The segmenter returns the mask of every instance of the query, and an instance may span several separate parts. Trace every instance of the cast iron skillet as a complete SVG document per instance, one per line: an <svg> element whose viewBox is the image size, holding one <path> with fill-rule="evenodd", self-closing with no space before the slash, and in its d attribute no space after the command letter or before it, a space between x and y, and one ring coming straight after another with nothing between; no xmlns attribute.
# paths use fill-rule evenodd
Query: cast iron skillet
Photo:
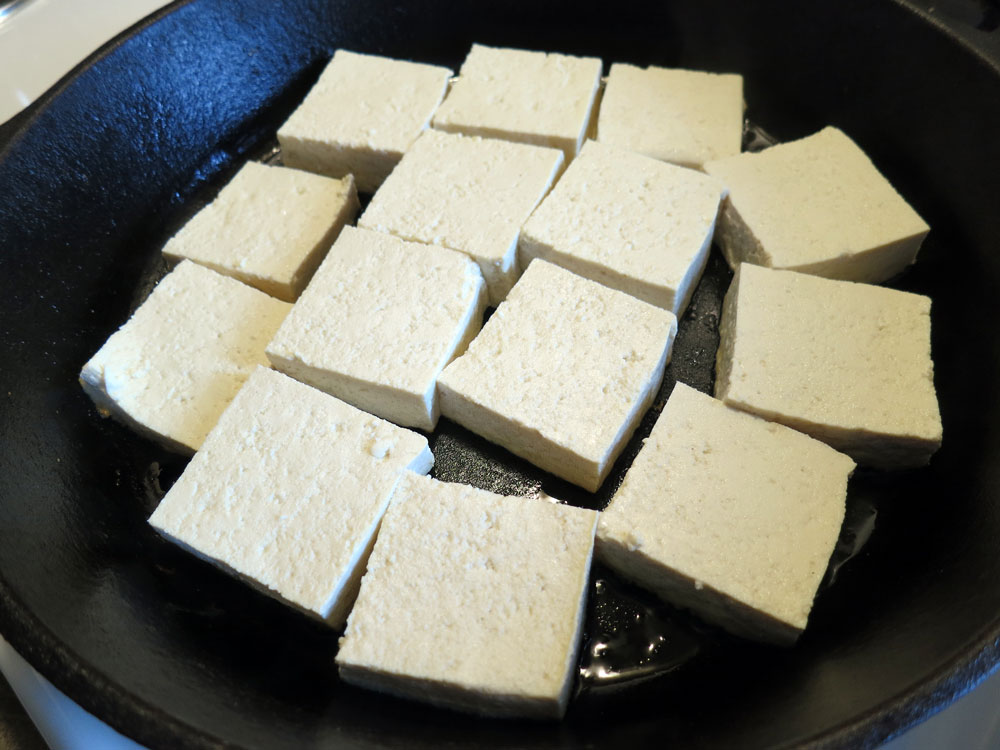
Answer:
<svg viewBox="0 0 1000 750"><path fill-rule="evenodd" d="M0 630L24 656L72 698L129 735L152 746L442 747L467 745L545 747L669 744L679 747L853 746L877 743L961 694L994 668L1000 654L1000 505L1000 405L997 401L1000 281L1000 68L970 42L976 31L948 32L912 6L892 2L618 3L429 3L207 0L174 6L110 44L0 134L0 427ZM700 651L646 682L585 686L562 724L481 721L341 685L331 665L337 636L157 539L143 520L184 462L113 423L101 421L76 384L77 370L162 274L158 245L247 157L265 155L277 128L337 46L458 66L472 41L599 55L605 59L743 72L750 118L780 139L800 137L832 122L852 135L934 228L917 265L893 285L932 295L936 376L945 427L945 444L928 469L894 475L860 472L850 486L850 512L878 511L874 535L820 595L809 629L796 648L782 651L731 640L662 607L647 611L699 643ZM628 456L599 498L584 496L446 423L432 439L440 474L504 491L544 491L598 508L620 478ZM729 276L716 257L688 315L660 403L676 378L709 389L718 300ZM587 637L630 621L649 602L625 586L620 602L595 596Z"/></svg>

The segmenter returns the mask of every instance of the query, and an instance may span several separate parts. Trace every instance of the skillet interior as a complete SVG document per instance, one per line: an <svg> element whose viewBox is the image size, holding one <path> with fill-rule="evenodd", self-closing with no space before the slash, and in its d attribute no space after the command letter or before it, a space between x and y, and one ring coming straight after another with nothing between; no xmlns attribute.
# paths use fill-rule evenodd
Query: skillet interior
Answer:
<svg viewBox="0 0 1000 750"><path fill-rule="evenodd" d="M991 325L997 313L1000 170L1000 72L906 7L891 2L830 4L701 2L590 4L334 3L207 0L184 5L104 51L22 119L0 151L0 277L4 363L0 375L0 628L17 649L78 702L146 744L363 747L469 745L568 746L674 742L683 747L841 745L880 739L961 691L995 664L1000 630L998 468L997 381L1000 338ZM336 637L160 542L144 524L159 488L183 463L111 423L100 422L75 382L79 367L142 297L159 271L158 244L246 154L260 152L337 46L457 66L473 40L631 61L743 72L750 118L781 139L799 137L832 122L853 135L934 229L917 265L899 284L934 297L934 353L946 440L930 469L862 482L880 511L873 539L821 597L806 636L790 651L724 642L696 664L615 697L581 698L561 725L484 722L372 695L338 683L329 664ZM499 470L491 453L481 464L481 484L523 483L519 464Z"/></svg>

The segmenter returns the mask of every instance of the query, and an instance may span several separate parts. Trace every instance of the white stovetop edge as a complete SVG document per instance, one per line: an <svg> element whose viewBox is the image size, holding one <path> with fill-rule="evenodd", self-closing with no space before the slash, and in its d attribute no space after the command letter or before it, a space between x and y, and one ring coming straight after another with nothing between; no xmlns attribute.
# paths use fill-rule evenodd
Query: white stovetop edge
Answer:
<svg viewBox="0 0 1000 750"><path fill-rule="evenodd" d="M91 750L145 750L142 746L118 733L70 700L37 672L0 636L0 669L51 750L77 750L84 748Z"/></svg>
<svg viewBox="0 0 1000 750"><path fill-rule="evenodd" d="M31 0L0 20L0 123L4 122L29 104L93 51L125 29L166 4L167 0Z"/></svg>

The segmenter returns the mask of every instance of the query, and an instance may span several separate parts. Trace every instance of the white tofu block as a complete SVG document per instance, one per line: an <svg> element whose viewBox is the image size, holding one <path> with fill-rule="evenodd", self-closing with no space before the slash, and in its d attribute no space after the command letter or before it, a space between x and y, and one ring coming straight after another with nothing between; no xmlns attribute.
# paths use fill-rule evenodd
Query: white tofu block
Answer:
<svg viewBox="0 0 1000 750"><path fill-rule="evenodd" d="M393 490L406 469L425 473L434 463L425 437L390 424L272 370L262 367L255 371L148 521L166 538L276 598L335 627L344 622L355 597L376 533Z"/></svg>
<svg viewBox="0 0 1000 750"><path fill-rule="evenodd" d="M83 367L79 382L104 416L112 415L132 428L178 452L190 454L197 450L256 366L267 363L265 348L292 306L188 260L164 277L130 319L116 331Z"/></svg>
<svg viewBox="0 0 1000 750"><path fill-rule="evenodd" d="M337 51L304 101L277 132L284 164L338 178L352 173L361 192L373 192L386 178L421 131L425 129L445 94L452 71L443 67L354 53L342 49Z"/></svg>
<svg viewBox="0 0 1000 750"><path fill-rule="evenodd" d="M602 62L599 58L571 56L506 48L495 48L474 44L461 68L459 76L433 118L433 127L442 130L546 146L563 150L567 163L579 151L588 128L600 82Z"/></svg>
<svg viewBox="0 0 1000 750"><path fill-rule="evenodd" d="M486 299L485 284L476 263L461 253L430 245L408 242L383 233L346 227L310 284L265 350L274 368L378 416L402 425L432 431L440 415L436 392L437 377L443 367L464 350L481 326Z"/></svg>
<svg viewBox="0 0 1000 750"><path fill-rule="evenodd" d="M730 191L723 205L717 238L725 256L733 269L741 262L808 273L829 278L874 283L889 279L913 263L929 227L879 172L867 156L846 134L829 126L818 133L797 141L776 145L758 153L747 153L705 164L706 172L720 179Z"/></svg>
<svg viewBox="0 0 1000 750"><path fill-rule="evenodd" d="M525 268L534 257L544 259L598 282L680 315L686 306L707 262L723 187L719 182L707 175L589 140L551 191L537 207L521 231L519 243L519 261Z"/></svg>
<svg viewBox="0 0 1000 750"><path fill-rule="evenodd" d="M466 352L445 368L438 380L442 414L544 469L592 492L597 490L644 413L654 399L671 352L677 324L675 315L540 260L532 262L505 302L495 311Z"/></svg>
<svg viewBox="0 0 1000 750"><path fill-rule="evenodd" d="M925 465L942 441L942 426L933 380L930 338L930 297L875 286L825 279L795 272L771 270L744 263L738 269L723 304L714 393L728 404L800 430L853 457L858 463L888 469Z"/></svg>
<svg viewBox="0 0 1000 750"><path fill-rule="evenodd" d="M336 180L292 169L248 162L220 192L214 201L193 217L163 248L164 256L173 261L188 259L243 282L277 298L291 302L298 297L343 227L354 219L360 207L352 176Z"/></svg>
<svg viewBox="0 0 1000 750"><path fill-rule="evenodd" d="M742 76L657 67L642 68L628 64L616 63L611 66L600 108L597 127L597 141L638 152L654 158L698 169L706 162L739 154L741 149L744 113Z"/></svg>
<svg viewBox="0 0 1000 750"><path fill-rule="evenodd" d="M723 403L678 382L653 429L599 522L596 554L611 567L670 602L689 609L731 631L750 638L791 645L806 626L812 604L837 541L844 518L847 482L856 465L850 458L798 432L727 407Z"/></svg>
<svg viewBox="0 0 1000 750"><path fill-rule="evenodd" d="M358 222L359 227L390 233L404 239L438 245L466 253L478 263L487 285L491 304L496 305L505 297L520 274L517 258L517 241L521 227L552 184L562 163L562 153L556 150L498 140L468 137L429 130L420 136L373 198Z"/></svg>
<svg viewBox="0 0 1000 750"><path fill-rule="evenodd" d="M504 497L467 486L409 475L399 483L384 521L336 658L342 678L351 683L450 708L494 716L562 717L569 699L581 631L597 514L593 511L524 498Z"/></svg>

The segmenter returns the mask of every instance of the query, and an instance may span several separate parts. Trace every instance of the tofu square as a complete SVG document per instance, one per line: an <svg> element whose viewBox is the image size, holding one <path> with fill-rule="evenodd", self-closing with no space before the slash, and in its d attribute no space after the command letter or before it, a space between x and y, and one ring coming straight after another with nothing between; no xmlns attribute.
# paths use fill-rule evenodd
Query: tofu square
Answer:
<svg viewBox="0 0 1000 750"><path fill-rule="evenodd" d="M630 150L658 159L701 170L705 162L739 154L741 150L744 114L742 76L651 66L643 68L628 64L616 63L611 65L599 112L596 140Z"/></svg>
<svg viewBox="0 0 1000 750"><path fill-rule="evenodd" d="M172 261L188 259L243 282L281 300L292 302L298 297L343 227L354 219L360 207L352 176L337 180L287 168L248 162L220 192L215 200L194 216L163 248L164 257Z"/></svg>
<svg viewBox="0 0 1000 750"><path fill-rule="evenodd" d="M444 67L355 53L340 48L335 54L310 92L277 133L284 163L288 166L336 177L353 174L360 191L370 193L378 188L422 130L426 128L444 96L452 71Z"/></svg>
<svg viewBox="0 0 1000 750"><path fill-rule="evenodd" d="M445 131L509 140L561 149L568 163L579 150L588 130L602 71L602 62L599 58L570 56L561 54L492 47L473 44L456 80L433 118L433 127Z"/></svg>
<svg viewBox="0 0 1000 750"><path fill-rule="evenodd" d="M844 518L847 482L856 465L850 458L798 432L730 408L712 398L678 382L653 429L599 522L596 549L601 561L665 599L735 633L758 640L791 645L806 626L812 604L836 544Z"/></svg>
<svg viewBox="0 0 1000 750"><path fill-rule="evenodd" d="M82 368L79 382L104 416L113 416L126 425L176 451L188 455L198 450L218 419L256 367L267 363L265 348L292 306L191 261L183 261L160 281L146 300Z"/></svg>
<svg viewBox="0 0 1000 750"><path fill-rule="evenodd" d="M526 498L504 497L464 485L407 474L394 492L336 658L341 677L347 682L459 710L495 716L562 717L567 706L579 646L597 514L593 511Z"/></svg>
<svg viewBox="0 0 1000 750"><path fill-rule="evenodd" d="M707 262L723 187L708 175L590 140L550 192L537 207L521 231L518 258L525 268L533 258L542 258L598 282L680 315L686 306Z"/></svg>
<svg viewBox="0 0 1000 750"><path fill-rule="evenodd" d="M543 469L593 492L598 489L656 393L669 359L678 323L673 314L546 262L535 260L466 351L443 370L438 381L442 414Z"/></svg>
<svg viewBox="0 0 1000 750"><path fill-rule="evenodd" d="M390 233L407 240L443 246L467 254L479 264L489 292L490 304L496 305L506 296L520 274L517 258L517 242L521 227L552 184L562 163L562 154L558 150L498 140L461 136L430 130L420 136L373 198L358 222L359 227Z"/></svg>
<svg viewBox="0 0 1000 750"><path fill-rule="evenodd" d="M730 191L721 213L717 238L725 256L733 269L741 262L807 273L834 279L877 283L891 278L913 263L929 227L880 173L868 157L846 134L830 126L814 135L795 141L776 145L758 153L749 153L706 163L705 170L722 181Z"/></svg>
<svg viewBox="0 0 1000 750"><path fill-rule="evenodd" d="M476 262L460 253L435 246L404 241L383 233L346 227L310 284L265 350L274 368L371 413L399 424L432 431L440 415L436 392L437 377L443 367L464 350L481 325L486 300L485 285Z"/></svg>
<svg viewBox="0 0 1000 750"><path fill-rule="evenodd" d="M825 279L789 271L771 270L744 263L738 268L724 301L720 329L720 345L717 356L715 395L729 405L790 426L827 443L862 464L887 469L915 467L927 464L942 441L942 425L933 379L930 333L931 298L877 286Z"/></svg>
<svg viewBox="0 0 1000 750"><path fill-rule="evenodd" d="M355 597L378 528L393 490L406 470L427 473L434 461L424 436L390 424L275 371L262 367L255 371L148 521L164 537L302 612L338 627L344 622Z"/></svg>

